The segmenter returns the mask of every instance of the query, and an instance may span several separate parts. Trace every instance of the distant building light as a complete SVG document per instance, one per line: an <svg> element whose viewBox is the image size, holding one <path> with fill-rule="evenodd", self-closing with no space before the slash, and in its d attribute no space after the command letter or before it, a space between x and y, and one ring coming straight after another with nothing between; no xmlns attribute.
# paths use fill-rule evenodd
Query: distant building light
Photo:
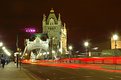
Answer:
<svg viewBox="0 0 121 80"><path fill-rule="evenodd" d="M76 53L79 53L79 51L76 51Z"/></svg>
<svg viewBox="0 0 121 80"><path fill-rule="evenodd" d="M93 50L98 50L100 48L98 47L94 47Z"/></svg>

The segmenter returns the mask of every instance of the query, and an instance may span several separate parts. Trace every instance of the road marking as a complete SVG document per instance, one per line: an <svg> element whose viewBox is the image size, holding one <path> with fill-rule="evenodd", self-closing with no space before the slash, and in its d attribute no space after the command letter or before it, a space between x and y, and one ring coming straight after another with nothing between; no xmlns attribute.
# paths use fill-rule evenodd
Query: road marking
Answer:
<svg viewBox="0 0 121 80"><path fill-rule="evenodd" d="M87 76L89 75L85 76L83 77L93 77L91 76Z"/></svg>
<svg viewBox="0 0 121 80"><path fill-rule="evenodd" d="M114 77L121 78L121 76L116 76Z"/></svg>
<svg viewBox="0 0 121 80"><path fill-rule="evenodd" d="M112 80L113 79L115 78L108 78Z"/></svg>

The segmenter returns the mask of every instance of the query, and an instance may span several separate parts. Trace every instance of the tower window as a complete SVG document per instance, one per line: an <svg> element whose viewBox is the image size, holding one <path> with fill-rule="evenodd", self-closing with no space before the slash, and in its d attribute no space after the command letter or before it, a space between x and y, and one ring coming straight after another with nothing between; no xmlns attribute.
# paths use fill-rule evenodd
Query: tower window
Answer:
<svg viewBox="0 0 121 80"><path fill-rule="evenodd" d="M54 25L55 23L53 18L50 18L49 25Z"/></svg>

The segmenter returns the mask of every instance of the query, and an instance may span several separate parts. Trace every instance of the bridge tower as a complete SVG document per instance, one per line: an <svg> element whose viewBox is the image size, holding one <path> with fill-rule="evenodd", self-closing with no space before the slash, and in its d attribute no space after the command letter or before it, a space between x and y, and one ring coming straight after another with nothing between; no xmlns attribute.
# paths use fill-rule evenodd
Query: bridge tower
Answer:
<svg viewBox="0 0 121 80"><path fill-rule="evenodd" d="M61 19L61 15L59 13L58 15L58 19L56 16L53 9L51 9L50 12L49 16L46 18L45 14L43 15L43 19L42 23L43 33L47 33L48 36L50 40L50 50L54 50L54 51L58 52L60 48L62 50L61 53L65 53L67 50L67 34L65 22L63 26Z"/></svg>

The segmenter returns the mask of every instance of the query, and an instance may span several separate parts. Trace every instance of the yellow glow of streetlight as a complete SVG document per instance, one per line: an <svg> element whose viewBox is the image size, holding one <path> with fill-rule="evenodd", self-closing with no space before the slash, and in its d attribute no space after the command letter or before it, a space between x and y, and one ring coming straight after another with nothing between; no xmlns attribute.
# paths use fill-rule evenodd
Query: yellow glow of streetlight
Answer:
<svg viewBox="0 0 121 80"><path fill-rule="evenodd" d="M115 34L113 35L113 39L115 42L115 51L117 48L117 42L118 38L119 38L117 34ZM116 68L117 60L115 58L115 71L117 67ZM117 57L117 53L115 53L115 57Z"/></svg>
<svg viewBox="0 0 121 80"><path fill-rule="evenodd" d="M114 40L118 40L118 38L119 38L117 34L114 34L113 37Z"/></svg>
<svg viewBox="0 0 121 80"><path fill-rule="evenodd" d="M89 42L85 41L87 42L84 42L84 46L87 47L89 46Z"/></svg>
<svg viewBox="0 0 121 80"><path fill-rule="evenodd" d="M52 53L55 53L54 49L53 51L52 49Z"/></svg>
<svg viewBox="0 0 121 80"><path fill-rule="evenodd" d="M62 49L58 49L60 50L58 51L62 53Z"/></svg>
<svg viewBox="0 0 121 80"><path fill-rule="evenodd" d="M72 50L73 47L71 46L69 46L69 50Z"/></svg>
<svg viewBox="0 0 121 80"><path fill-rule="evenodd" d="M11 53L9 52L8 51L5 47L2 47L3 51L9 56L11 56Z"/></svg>
<svg viewBox="0 0 121 80"><path fill-rule="evenodd" d="M3 47L1 48L4 50L7 48Z"/></svg>
<svg viewBox="0 0 121 80"><path fill-rule="evenodd" d="M25 53L25 57L26 56L29 54Z"/></svg>
<svg viewBox="0 0 121 80"><path fill-rule="evenodd" d="M4 43L0 42L0 47L4 45L2 44Z"/></svg>

